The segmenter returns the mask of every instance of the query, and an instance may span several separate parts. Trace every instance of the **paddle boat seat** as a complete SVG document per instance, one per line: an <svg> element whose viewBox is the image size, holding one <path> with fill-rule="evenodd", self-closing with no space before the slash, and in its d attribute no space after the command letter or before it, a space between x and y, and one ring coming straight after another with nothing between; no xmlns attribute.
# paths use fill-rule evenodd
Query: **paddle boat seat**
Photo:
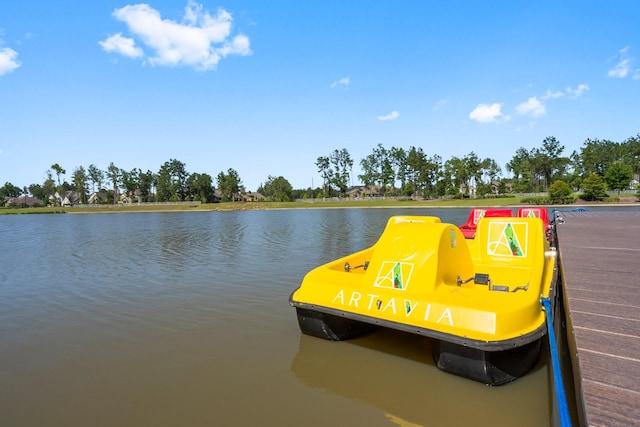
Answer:
<svg viewBox="0 0 640 427"><path fill-rule="evenodd" d="M501 287L493 290L512 292L518 287L540 283L544 272L546 243L545 233L546 228L541 218L521 217L485 217L478 222L475 241L470 243L471 255L476 273L484 273L491 282L488 286Z"/></svg>

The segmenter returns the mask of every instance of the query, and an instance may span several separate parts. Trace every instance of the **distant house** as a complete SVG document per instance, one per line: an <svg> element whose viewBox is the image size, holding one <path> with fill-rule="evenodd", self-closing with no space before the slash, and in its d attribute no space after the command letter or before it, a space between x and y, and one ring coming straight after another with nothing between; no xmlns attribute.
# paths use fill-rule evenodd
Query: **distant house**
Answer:
<svg viewBox="0 0 640 427"><path fill-rule="evenodd" d="M266 200L265 196L257 192L248 192L244 194L243 193L243 197L244 201L249 202L262 201Z"/></svg>
<svg viewBox="0 0 640 427"><path fill-rule="evenodd" d="M353 198L375 197L381 195L379 186L371 184L367 186L353 186L348 189L346 193L348 197Z"/></svg>
<svg viewBox="0 0 640 427"><path fill-rule="evenodd" d="M68 190L61 194L57 192L53 195L49 197L49 203L54 205L67 206L71 206L76 205L80 203L80 198L77 192L72 190Z"/></svg>
<svg viewBox="0 0 640 427"><path fill-rule="evenodd" d="M119 200L123 203L139 203L143 202L143 198L141 189L137 189L131 194L122 194Z"/></svg>
<svg viewBox="0 0 640 427"><path fill-rule="evenodd" d="M5 197L5 206L20 206L37 207L44 206L44 202L40 199L34 197L26 196L22 196L18 197Z"/></svg>
<svg viewBox="0 0 640 427"><path fill-rule="evenodd" d="M219 202L223 200L223 196L222 192L218 189L214 189L214 202ZM244 199L240 193L234 193L232 197L232 201L236 202L239 201L243 201Z"/></svg>
<svg viewBox="0 0 640 427"><path fill-rule="evenodd" d="M99 190L101 191L91 193L88 198L88 203L91 204L103 204L107 203L109 198L107 192L109 190Z"/></svg>

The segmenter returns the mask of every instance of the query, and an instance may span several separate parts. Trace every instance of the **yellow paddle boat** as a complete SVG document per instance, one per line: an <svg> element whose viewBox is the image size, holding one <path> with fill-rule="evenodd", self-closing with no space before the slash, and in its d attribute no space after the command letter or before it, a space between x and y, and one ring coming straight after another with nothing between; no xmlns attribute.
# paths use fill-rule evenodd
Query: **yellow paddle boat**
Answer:
<svg viewBox="0 0 640 427"><path fill-rule="evenodd" d="M478 220L475 238L466 240L458 226L442 222L437 216L394 216L389 219L380 239L371 247L315 268L305 276L300 287L291 294L290 303L296 310L301 333L331 340L344 340L364 334L378 327L391 328L433 338L433 361L442 370L491 385L504 384L526 374L538 361L543 337L547 332L541 298L554 299L557 267L555 250L546 238L546 224L538 217L486 217Z"/></svg>

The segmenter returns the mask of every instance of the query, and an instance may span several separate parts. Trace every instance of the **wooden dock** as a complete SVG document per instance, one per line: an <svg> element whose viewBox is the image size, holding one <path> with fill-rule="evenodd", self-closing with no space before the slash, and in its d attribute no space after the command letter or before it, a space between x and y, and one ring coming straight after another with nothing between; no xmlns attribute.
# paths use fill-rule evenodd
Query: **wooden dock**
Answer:
<svg viewBox="0 0 640 427"><path fill-rule="evenodd" d="M561 212L566 222L557 227L560 259L564 283L569 349L574 362L574 372L580 425L616 427L640 426L640 212L631 208L628 212L595 210L584 212Z"/></svg>

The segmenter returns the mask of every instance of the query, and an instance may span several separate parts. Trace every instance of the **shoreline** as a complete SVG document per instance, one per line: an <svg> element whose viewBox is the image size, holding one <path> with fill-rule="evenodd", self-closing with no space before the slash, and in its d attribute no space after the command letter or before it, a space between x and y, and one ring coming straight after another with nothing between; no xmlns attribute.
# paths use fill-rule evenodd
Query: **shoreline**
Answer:
<svg viewBox="0 0 640 427"><path fill-rule="evenodd" d="M43 214L67 214L113 213L194 212L273 210L322 209L379 208L383 209L396 208L475 208L479 207L494 208L515 208L533 206L525 203L520 203L520 198L503 198L505 199L444 200L414 201L410 200L338 201L290 202L231 202L191 205L184 204L151 206L123 205L108 205L92 207L48 207L26 208L0 208L0 215ZM551 209L555 208L562 210L574 208L633 207L640 207L640 202L634 197L625 197L623 201L609 203L605 202L583 202L561 205L540 205Z"/></svg>

